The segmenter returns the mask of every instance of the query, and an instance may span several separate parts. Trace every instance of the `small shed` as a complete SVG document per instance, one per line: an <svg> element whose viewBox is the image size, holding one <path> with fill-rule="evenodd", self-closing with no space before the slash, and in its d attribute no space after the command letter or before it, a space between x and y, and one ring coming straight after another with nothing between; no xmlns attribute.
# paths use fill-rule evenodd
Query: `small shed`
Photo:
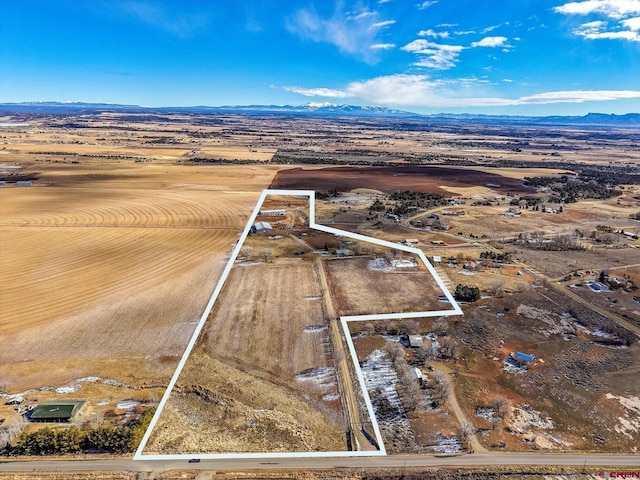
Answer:
<svg viewBox="0 0 640 480"><path fill-rule="evenodd" d="M418 381L418 383L422 384L424 376L422 372L419 368L415 367L411 370L411 375L413 379Z"/></svg>
<svg viewBox="0 0 640 480"><path fill-rule="evenodd" d="M43 402L36 407L34 409L29 417L31 421L38 422L53 422L57 423L68 422L85 406L86 401L76 400L55 400Z"/></svg>
<svg viewBox="0 0 640 480"><path fill-rule="evenodd" d="M422 336L420 335L410 335L408 336L409 340L409 343L410 347L414 348L418 348L424 345L424 341Z"/></svg>
<svg viewBox="0 0 640 480"><path fill-rule="evenodd" d="M21 187L25 187L32 186L33 184L33 182L31 181L17 181L16 184L16 186Z"/></svg>
<svg viewBox="0 0 640 480"><path fill-rule="evenodd" d="M252 226L251 231L253 233L262 233L270 232L274 231L270 223L266 222L258 222Z"/></svg>
<svg viewBox="0 0 640 480"><path fill-rule="evenodd" d="M288 212L284 209L274 209L272 210L260 210L258 214L258 215L263 216L283 216Z"/></svg>
<svg viewBox="0 0 640 480"><path fill-rule="evenodd" d="M437 256L433 256L433 262L436 263L441 263L442 259L441 256L439 256L435 255Z"/></svg>
<svg viewBox="0 0 640 480"><path fill-rule="evenodd" d="M338 256L349 256L353 253L348 249L337 249L335 253Z"/></svg>
<svg viewBox="0 0 640 480"><path fill-rule="evenodd" d="M514 356L515 360L522 364L527 364L532 363L535 357L533 355L520 352L516 352Z"/></svg>

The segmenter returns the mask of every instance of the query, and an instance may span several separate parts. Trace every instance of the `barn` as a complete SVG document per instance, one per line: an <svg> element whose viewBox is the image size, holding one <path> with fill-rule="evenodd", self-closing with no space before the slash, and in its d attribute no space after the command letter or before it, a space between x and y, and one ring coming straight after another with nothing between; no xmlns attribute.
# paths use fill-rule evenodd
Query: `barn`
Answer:
<svg viewBox="0 0 640 480"><path fill-rule="evenodd" d="M258 222L252 226L251 231L253 233L261 233L272 232L273 230L272 225L267 222Z"/></svg>
<svg viewBox="0 0 640 480"><path fill-rule="evenodd" d="M52 422L56 423L69 422L85 405L86 401L76 400L54 400L40 403L32 412L29 419L34 422Z"/></svg>

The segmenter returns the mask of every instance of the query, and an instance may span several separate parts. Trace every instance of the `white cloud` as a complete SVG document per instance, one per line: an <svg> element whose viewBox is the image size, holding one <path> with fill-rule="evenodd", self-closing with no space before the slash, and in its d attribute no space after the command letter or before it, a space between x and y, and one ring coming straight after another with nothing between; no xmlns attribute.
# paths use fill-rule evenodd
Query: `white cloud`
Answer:
<svg viewBox="0 0 640 480"><path fill-rule="evenodd" d="M554 10L559 13L571 15L585 15L597 13L602 14L610 18L619 19L629 15L640 14L640 0L587 0L585 1L577 1L571 2L555 7Z"/></svg>
<svg viewBox="0 0 640 480"><path fill-rule="evenodd" d="M607 22L601 21L591 21L583 24L579 27L573 30L574 34L591 40L600 39L622 39L630 41L640 41L640 31L628 30L607 30ZM636 26L634 22L630 22L632 26Z"/></svg>
<svg viewBox="0 0 640 480"><path fill-rule="evenodd" d="M588 101L606 101L622 99L640 98L640 91L626 90L577 90L575 91L565 91L549 92L522 97L516 100L517 104L535 104L558 103L582 103Z"/></svg>
<svg viewBox="0 0 640 480"><path fill-rule="evenodd" d="M583 90L546 92L512 99L486 96L462 96L461 93L467 91L473 92L478 85L487 82L473 78L442 81L435 81L424 75L397 74L378 77L363 81L350 82L344 90L317 88L284 87L289 91L307 96L322 96L332 98L358 98L371 103L394 106L441 108L446 107L514 106L520 105L567 103L581 103L591 101L607 101L625 99L640 98L640 91L630 90Z"/></svg>
<svg viewBox="0 0 640 480"><path fill-rule="evenodd" d="M502 80L502 81L507 83L511 83L514 81L511 79L505 78L503 79Z"/></svg>
<svg viewBox="0 0 640 480"><path fill-rule="evenodd" d="M167 8L155 2L144 1L140 0L136 1L127 1L120 0L107 3L108 8L112 8L137 19L151 26L182 38L190 37L197 33L206 29L209 24L209 20L206 15L199 13L187 13L182 11L178 12Z"/></svg>
<svg viewBox="0 0 640 480"><path fill-rule="evenodd" d="M397 22L394 20L386 20L388 21L383 21L374 23L372 26L372 28L380 28L386 26L395 24Z"/></svg>
<svg viewBox="0 0 640 480"><path fill-rule="evenodd" d="M507 38L503 36L492 36L490 37L486 37L477 42L473 42L471 45L473 47L498 47L503 46L507 40Z"/></svg>
<svg viewBox="0 0 640 480"><path fill-rule="evenodd" d="M437 3L439 1L437 0L427 0L416 5L418 9L422 10L427 8Z"/></svg>
<svg viewBox="0 0 640 480"><path fill-rule="evenodd" d="M377 43L379 44L374 44L369 47L372 49L380 49L384 50L387 49L391 49L395 47L396 45L393 43Z"/></svg>
<svg viewBox="0 0 640 480"><path fill-rule="evenodd" d="M450 34L448 31L436 32L435 31L431 29L426 29L428 30L421 30L418 32L418 36L426 36L436 38L448 38Z"/></svg>
<svg viewBox="0 0 640 480"><path fill-rule="evenodd" d="M351 95L344 91L326 88L305 88L292 86L288 86L284 88L283 86L284 90L299 94L310 97L318 97L339 98L343 98L351 96Z"/></svg>
<svg viewBox="0 0 640 480"><path fill-rule="evenodd" d="M476 31L472 30L468 30L464 31L455 31L454 34L457 35L461 35L476 34Z"/></svg>
<svg viewBox="0 0 640 480"><path fill-rule="evenodd" d="M418 39L413 41L401 48L402 50L416 54L420 58L413 64L416 66L425 67L440 70L445 70L454 67L458 60L459 54L465 47L457 45L452 45L440 44L422 39Z"/></svg>
<svg viewBox="0 0 640 480"><path fill-rule="evenodd" d="M377 12L366 10L345 13L342 9L342 3L338 5L330 18L324 18L317 14L313 8L301 9L288 19L286 25L289 31L296 34L302 38L317 42L329 43L337 47L341 53L357 57L369 63L374 63L378 60L377 53L380 49L371 46L383 43L378 41L377 37L381 27L395 23L395 20L379 21Z"/></svg>
<svg viewBox="0 0 640 480"><path fill-rule="evenodd" d="M377 14L376 12L367 10L365 10L361 12L356 14L350 15L350 17L356 20L359 20L364 19L370 17L376 16Z"/></svg>
<svg viewBox="0 0 640 480"><path fill-rule="evenodd" d="M588 0L579 2L572 2L554 7L554 11L567 15L588 15L599 14L614 22L616 26L610 27L606 21L592 21L583 24L573 30L574 34L590 40L605 39L620 39L630 41L640 42L640 16L640 0Z"/></svg>
<svg viewBox="0 0 640 480"><path fill-rule="evenodd" d="M640 31L640 17L635 17L624 20L621 22L623 26L630 30L636 31Z"/></svg>
<svg viewBox="0 0 640 480"><path fill-rule="evenodd" d="M500 25L492 25L494 26L490 26L483 29L481 31L482 34L488 33L498 28L499 28Z"/></svg>

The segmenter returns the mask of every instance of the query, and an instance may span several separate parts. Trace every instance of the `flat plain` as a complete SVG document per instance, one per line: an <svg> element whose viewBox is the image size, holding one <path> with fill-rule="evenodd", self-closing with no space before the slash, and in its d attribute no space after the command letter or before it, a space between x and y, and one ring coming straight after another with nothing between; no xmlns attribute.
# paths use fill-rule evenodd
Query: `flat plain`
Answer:
<svg viewBox="0 0 640 480"><path fill-rule="evenodd" d="M427 318L409 326L394 322L353 330L361 361L411 330L457 340L457 347L426 362L407 347L407 359L429 376L429 367L447 374L460 409L444 401L434 412L405 413L409 426L403 439L387 438L397 451L423 451L446 438L463 446L465 420L472 425L482 447L494 450L574 450L627 452L637 444L640 427L634 421L640 389L637 379L638 343L620 329L617 319L639 326L637 247L640 191L631 174L640 167L637 130L616 127L606 132L568 126L560 137L554 127L425 126L418 121L275 117L232 115L135 115L104 113L74 116L56 115L2 117L0 121L29 124L0 128L0 176L9 183L0 188L0 393L30 402L52 398L87 398L92 412L105 414L105 423L126 423L130 412L117 406L124 400L153 405L162 394L218 280L233 245L263 188L315 188L327 197L318 204L319 222L396 242L412 237L430 259L440 258L436 268L452 291L458 283L480 288L483 298L464 306L465 318L445 326ZM241 307L195 349L193 371L181 388L191 388L201 376L226 396L242 401L270 391L280 399L289 398L291 412L309 407L307 400L301 403L296 374L332 360L319 356L325 333L302 334L309 342L291 359L261 335L241 335L251 327L249 302L270 316L269 322L288 322L301 329L318 324L314 300L303 300L305 319L278 317L293 298L274 299L276 279L304 278L305 296L316 297L321 292L308 267L292 267L282 259L305 247L286 235L282 240L255 239L252 264L232 279L264 297L228 299ZM370 208L379 199L390 211L397 205L388 197L399 189L444 195L448 203L403 215L397 222ZM338 301L354 312L352 296L378 301L368 287L349 283L348 265L364 259L325 261ZM616 196L562 202L552 189L575 184L585 188L609 182L620 179ZM341 415L312 407L306 412L318 435L343 443ZM518 350L535 355L536 363L516 373L503 370L505 359ZM299 228L298 238L315 249L351 247ZM481 408L490 408L497 396L506 398L510 413L498 422ZM582 247L573 251L540 248L560 236L573 238ZM209 392L183 392L192 402L213 405ZM0 416L7 426L19 417L12 406L1 405ZM601 272L612 289L595 292L584 282L599 279ZM490 262L481 254L509 254L509 262ZM589 420L574 417L566 404L591 413ZM428 215L437 215L446 229L430 229ZM299 437L293 427L283 433L282 446ZM553 179L536 188L525 177ZM181 445L179 440L165 432L164 445ZM224 337L236 339L228 348L217 347ZM265 262L260 252L272 248L272 262ZM210 422L221 413L212 409L203 420ZM406 404L407 386L395 387ZM16 187L16 180L33 181L30 187ZM240 385L256 387L242 397ZM319 445L309 436L304 450ZM430 382L423 395L437 394ZM518 423L525 415L539 423ZM319 429L331 417L330 432ZM419 300L402 297L409 307ZM314 403L326 393L309 395ZM261 287L255 278L271 279Z"/></svg>

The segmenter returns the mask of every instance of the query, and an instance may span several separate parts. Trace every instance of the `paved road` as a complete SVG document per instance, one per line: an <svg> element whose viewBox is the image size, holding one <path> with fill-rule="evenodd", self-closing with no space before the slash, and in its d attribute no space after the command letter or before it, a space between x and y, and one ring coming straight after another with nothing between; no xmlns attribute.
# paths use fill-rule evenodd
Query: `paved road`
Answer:
<svg viewBox="0 0 640 480"><path fill-rule="evenodd" d="M443 457L415 455L384 456L380 457L322 458L313 457L297 458L203 460L199 463L191 464L186 461L135 461L127 459L99 460L48 460L0 462L0 472L55 471L112 471L157 472L182 469L221 471L225 470L242 471L259 469L264 470L300 469L373 468L486 466L506 466L510 465L527 466L580 466L607 467L611 469L634 470L640 469L640 456L625 456L590 454L585 455L563 454L490 454L465 454L457 456Z"/></svg>

